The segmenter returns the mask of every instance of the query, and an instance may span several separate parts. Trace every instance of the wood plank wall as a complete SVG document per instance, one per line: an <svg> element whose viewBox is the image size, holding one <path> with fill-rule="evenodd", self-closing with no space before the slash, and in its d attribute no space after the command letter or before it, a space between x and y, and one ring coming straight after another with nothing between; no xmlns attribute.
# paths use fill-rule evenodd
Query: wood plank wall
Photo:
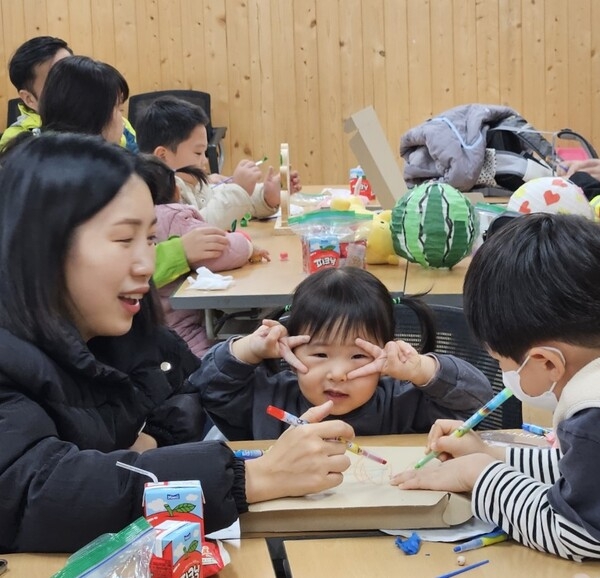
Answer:
<svg viewBox="0 0 600 578"><path fill-rule="evenodd" d="M289 142L291 159L305 183L345 183L349 167L356 164L342 128L343 118L372 103L396 154L401 133L431 116L457 104L473 102L506 104L516 109L539 129L554 131L567 126L584 134L600 147L600 109L597 104L600 88L600 2L587 0L317 0L0 0L0 63L6 63L17 46L32 36L48 34L66 38L75 51L113 64L127 77L132 94L159 89L192 88L207 90L213 95L213 124L228 126L226 174L242 158L278 157L279 143ZM16 96L4 66L0 66L0 131L4 126L7 99Z"/></svg>

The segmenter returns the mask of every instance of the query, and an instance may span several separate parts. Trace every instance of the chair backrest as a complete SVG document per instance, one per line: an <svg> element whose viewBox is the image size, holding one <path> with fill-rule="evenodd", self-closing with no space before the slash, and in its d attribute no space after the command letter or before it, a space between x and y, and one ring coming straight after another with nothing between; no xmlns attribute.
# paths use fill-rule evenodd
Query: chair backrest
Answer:
<svg viewBox="0 0 600 578"><path fill-rule="evenodd" d="M497 361L490 356L488 352L475 341L470 332L462 308L435 304L429 304L435 313L436 321L436 334L437 344L434 352L442 354L450 354L460 358L470 363L481 371L487 377L491 384L495 394L503 389L502 374ZM512 396L497 410L484 419L477 429L493 429L520 428L522 423L521 410L521 402ZM400 304L395 306L395 338L406 341L417 348L421 340L421 329L418 319L413 311L407 306Z"/></svg>
<svg viewBox="0 0 600 578"><path fill-rule="evenodd" d="M184 100L201 107L209 118L209 124L207 127L208 136L210 140L212 126L211 121L211 98L209 93L193 90L163 90L133 95L129 97L128 119L135 129L139 116L148 105L159 97L168 96L172 96Z"/></svg>
<svg viewBox="0 0 600 578"><path fill-rule="evenodd" d="M8 100L7 105L7 127L11 126L18 118L21 113L20 112L18 106L22 102L20 98L14 98Z"/></svg>

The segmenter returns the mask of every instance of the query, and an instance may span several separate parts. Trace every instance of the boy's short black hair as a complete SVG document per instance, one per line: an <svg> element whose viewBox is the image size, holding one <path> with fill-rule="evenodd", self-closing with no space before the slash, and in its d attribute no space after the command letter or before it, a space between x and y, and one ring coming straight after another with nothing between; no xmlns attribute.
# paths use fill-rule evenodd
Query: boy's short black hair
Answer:
<svg viewBox="0 0 600 578"><path fill-rule="evenodd" d="M584 347L600 347L600 224L576 215L556 215L537 213L518 218L507 224L480 247L475 254L465 277L464 288L464 310L473 334L492 351L521 363L532 346L552 340L557 340Z"/></svg>
<svg viewBox="0 0 600 578"><path fill-rule="evenodd" d="M9 65L9 76L12 83L17 90L29 90L31 93L35 79L35 67L54 57L59 50L64 49L73 54L72 49L68 46L67 42L59 38L50 36L39 36L31 39L19 46L10 60Z"/></svg>
<svg viewBox="0 0 600 578"><path fill-rule="evenodd" d="M199 125L207 126L209 122L208 116L201 107L184 100L171 96L164 96L158 98L148 105L136 122L137 143L141 152L152 153L160 145L174 152L180 143L186 141L194 129Z"/></svg>

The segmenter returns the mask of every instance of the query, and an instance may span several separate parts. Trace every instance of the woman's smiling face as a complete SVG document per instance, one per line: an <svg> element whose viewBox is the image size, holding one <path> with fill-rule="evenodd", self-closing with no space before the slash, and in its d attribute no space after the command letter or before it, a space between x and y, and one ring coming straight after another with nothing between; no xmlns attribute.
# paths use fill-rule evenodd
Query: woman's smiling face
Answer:
<svg viewBox="0 0 600 578"><path fill-rule="evenodd" d="M115 336L125 334L131 327L133 317L140 309L140 301L149 290L149 281L154 271L155 255L154 239L156 220L153 202L148 188L139 176L133 174L125 183L113 200L91 218L75 229L65 264L65 277L68 294L67 305L74 323L85 341L97 336Z"/></svg>

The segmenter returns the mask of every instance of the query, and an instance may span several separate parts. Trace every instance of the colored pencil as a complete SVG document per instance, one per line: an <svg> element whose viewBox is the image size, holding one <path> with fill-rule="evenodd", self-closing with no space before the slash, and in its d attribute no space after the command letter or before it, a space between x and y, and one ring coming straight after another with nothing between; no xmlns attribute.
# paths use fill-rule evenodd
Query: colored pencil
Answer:
<svg viewBox="0 0 600 578"><path fill-rule="evenodd" d="M279 408L269 405L266 410L269 415L278 419L283 422L295 427L308 424L309 422ZM344 443L348 451L372 460L383 465L387 464L387 460L374 454L363 448L354 442L339 437L334 440Z"/></svg>
<svg viewBox="0 0 600 578"><path fill-rule="evenodd" d="M447 573L440 575L435 578L450 578L452 577L468 571L489 563L489 560L486 559L461 568L457 570Z"/></svg>
<svg viewBox="0 0 600 578"><path fill-rule="evenodd" d="M487 403L470 417L464 424L450 434L454 437L461 437L476 426L486 417L508 399L512 396L512 391L506 388L505 388L495 396ZM414 468L419 469L433 459L439 456L440 452L429 452L415 464Z"/></svg>

